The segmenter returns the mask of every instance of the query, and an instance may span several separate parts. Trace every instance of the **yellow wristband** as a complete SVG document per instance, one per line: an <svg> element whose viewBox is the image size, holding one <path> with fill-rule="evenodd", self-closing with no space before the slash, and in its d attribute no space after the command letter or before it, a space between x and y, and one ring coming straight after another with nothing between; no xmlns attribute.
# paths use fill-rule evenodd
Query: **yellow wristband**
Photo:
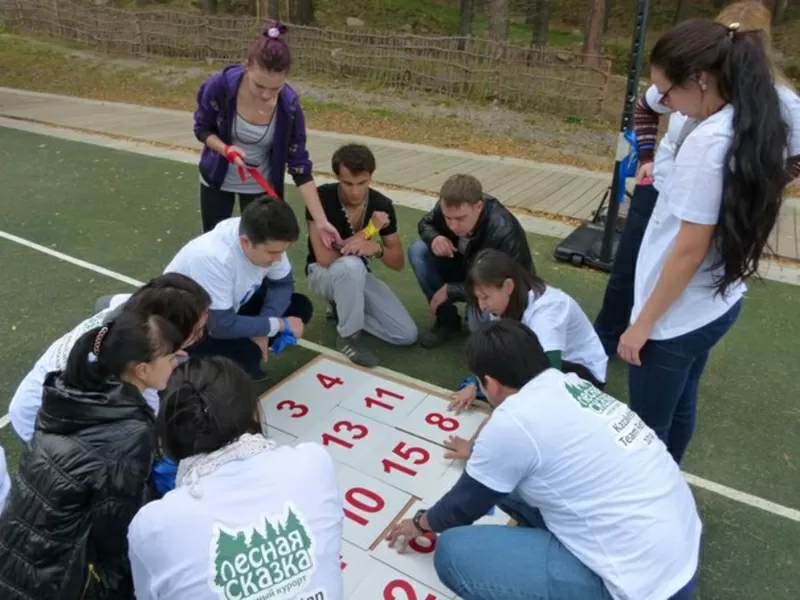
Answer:
<svg viewBox="0 0 800 600"><path fill-rule="evenodd" d="M364 230L364 235L366 239L370 239L378 235L379 231L371 219Z"/></svg>

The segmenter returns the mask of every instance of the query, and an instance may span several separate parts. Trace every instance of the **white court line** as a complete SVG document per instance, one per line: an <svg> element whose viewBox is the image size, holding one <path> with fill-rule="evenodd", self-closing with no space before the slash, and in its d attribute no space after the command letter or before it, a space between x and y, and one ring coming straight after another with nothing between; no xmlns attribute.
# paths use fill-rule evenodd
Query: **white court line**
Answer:
<svg viewBox="0 0 800 600"><path fill-rule="evenodd" d="M687 481L694 486L714 493L727 498L796 522L800 522L800 510L793 509L712 481L684 472ZM67 262L134 286L140 286L145 283L110 270L54 250L12 234L0 230L0 237ZM451 391L416 378L381 367L373 369L376 373L382 374L402 380L437 394L449 394ZM321 345L301 339L298 344L310 350L332 357L348 359L339 352ZM8 424L8 414L0 420L0 428Z"/></svg>

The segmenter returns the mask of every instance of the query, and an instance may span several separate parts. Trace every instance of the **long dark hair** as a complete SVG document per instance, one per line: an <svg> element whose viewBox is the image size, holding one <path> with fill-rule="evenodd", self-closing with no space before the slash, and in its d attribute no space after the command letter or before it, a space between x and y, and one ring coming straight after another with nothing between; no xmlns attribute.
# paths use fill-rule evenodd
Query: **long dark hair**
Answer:
<svg viewBox="0 0 800 600"><path fill-rule="evenodd" d="M654 46L650 59L651 65L661 68L672 85L681 85L703 72L709 73L717 79L721 96L733 106L733 134L730 147L726 156L721 208L714 238L721 256L713 268L722 268L723 274L714 282L717 293L724 294L731 284L757 273L760 259L778 217L788 177L785 154L790 130L783 119L769 58L765 52L760 31L739 32L733 27L703 19L692 19L681 23L666 32Z"/></svg>
<svg viewBox="0 0 800 600"><path fill-rule="evenodd" d="M506 253L493 249L484 249L478 253L471 264L466 277L466 287L468 302L474 306L479 306L475 293L475 287L481 285L502 286L506 279L511 279L514 284L514 290L511 295L507 308L502 317L519 321L528 305L528 294L532 290L536 299L547 289L545 283L534 273L526 269Z"/></svg>
<svg viewBox="0 0 800 600"><path fill-rule="evenodd" d="M261 432L261 426L256 416L259 402L259 398L250 378L237 364L224 357L192 357L175 369L162 396L158 420L159 435L165 453L177 462L193 455L213 452L233 442L244 434Z"/></svg>
<svg viewBox="0 0 800 600"><path fill-rule="evenodd" d="M149 362L176 352L184 341L181 333L176 327L162 317L154 316L145 317L134 312L123 312L114 321L89 331L79 338L71 350L62 377L66 385L86 392L103 391L110 379L121 377L131 364Z"/></svg>

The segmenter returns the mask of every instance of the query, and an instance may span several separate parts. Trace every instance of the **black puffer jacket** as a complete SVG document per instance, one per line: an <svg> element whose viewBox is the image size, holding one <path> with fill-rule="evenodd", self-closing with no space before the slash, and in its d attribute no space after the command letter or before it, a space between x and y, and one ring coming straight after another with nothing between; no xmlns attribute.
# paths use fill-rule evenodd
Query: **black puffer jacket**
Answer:
<svg viewBox="0 0 800 600"><path fill-rule="evenodd" d="M127 529L134 515L150 497L149 479L156 445L154 413L134 385L117 380L107 383L103 392L87 393L67 387L57 373L50 373L45 380L43 398L30 448L23 453L18 473L0 520L0 599L5 600L82 600L92 598L126 600L134 597L127 550Z"/></svg>
<svg viewBox="0 0 800 600"><path fill-rule="evenodd" d="M532 257L524 230L515 216L494 197L485 195L481 214L462 259L464 263L464 271L467 271L475 255L482 249L495 249L506 253L527 269L533 271L534 267ZM419 236L429 247L437 236L442 235L449 239L458 248L458 237L448 228L438 202L420 221L418 227ZM449 283L448 288L449 301L460 302L466 301L465 283Z"/></svg>

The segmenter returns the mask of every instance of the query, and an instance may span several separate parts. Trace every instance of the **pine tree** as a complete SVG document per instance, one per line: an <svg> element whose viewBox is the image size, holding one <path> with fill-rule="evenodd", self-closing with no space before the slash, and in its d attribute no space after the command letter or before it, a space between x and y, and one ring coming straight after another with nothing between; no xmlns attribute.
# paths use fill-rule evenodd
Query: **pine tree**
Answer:
<svg viewBox="0 0 800 600"><path fill-rule="evenodd" d="M234 537L230 535L220 528L218 536L216 548L216 571L215 584L222 587L225 582L223 572L223 564L227 561L232 564L236 554L236 543Z"/></svg>

